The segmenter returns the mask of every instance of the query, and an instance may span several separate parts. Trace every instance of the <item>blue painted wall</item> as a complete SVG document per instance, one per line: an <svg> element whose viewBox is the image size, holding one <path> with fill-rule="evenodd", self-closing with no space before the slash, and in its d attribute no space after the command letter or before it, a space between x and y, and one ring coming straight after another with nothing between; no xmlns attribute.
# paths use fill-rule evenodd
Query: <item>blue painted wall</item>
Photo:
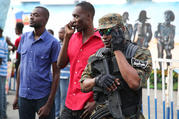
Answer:
<svg viewBox="0 0 179 119"><path fill-rule="evenodd" d="M1 10L0 15L0 26L3 30L4 29L7 15L10 4L10 0L0 0L0 12Z"/></svg>

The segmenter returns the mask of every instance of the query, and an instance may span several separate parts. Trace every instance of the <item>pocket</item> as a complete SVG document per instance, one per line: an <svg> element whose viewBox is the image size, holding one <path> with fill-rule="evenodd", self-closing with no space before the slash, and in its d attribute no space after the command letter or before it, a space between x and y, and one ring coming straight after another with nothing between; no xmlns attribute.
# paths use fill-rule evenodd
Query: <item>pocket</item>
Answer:
<svg viewBox="0 0 179 119"><path fill-rule="evenodd" d="M38 58L38 62L37 63L41 66L42 66L49 63L50 62L49 57L48 55L40 55L36 58Z"/></svg>
<svg viewBox="0 0 179 119"><path fill-rule="evenodd" d="M21 55L21 62L24 62L26 59L27 54L27 50L22 50Z"/></svg>
<svg viewBox="0 0 179 119"><path fill-rule="evenodd" d="M27 53L27 50L22 50L21 55L23 55Z"/></svg>

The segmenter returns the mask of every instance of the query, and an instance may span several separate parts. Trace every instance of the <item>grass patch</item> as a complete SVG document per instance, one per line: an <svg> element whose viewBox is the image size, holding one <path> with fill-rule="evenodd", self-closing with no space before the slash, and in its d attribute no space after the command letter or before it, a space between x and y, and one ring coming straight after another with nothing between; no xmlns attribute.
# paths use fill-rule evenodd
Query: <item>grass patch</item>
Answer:
<svg viewBox="0 0 179 119"><path fill-rule="evenodd" d="M161 90L162 88L162 74L161 70L157 70L157 89ZM173 72L173 90L176 91L178 90L178 81L177 83L178 79L178 74L175 72ZM150 75L150 88L153 89L154 89L154 72L153 69ZM167 70L163 71L165 72L165 77L167 77L168 73L167 75ZM146 84L145 83L144 88L147 88L147 81ZM167 85L165 81L165 89Z"/></svg>

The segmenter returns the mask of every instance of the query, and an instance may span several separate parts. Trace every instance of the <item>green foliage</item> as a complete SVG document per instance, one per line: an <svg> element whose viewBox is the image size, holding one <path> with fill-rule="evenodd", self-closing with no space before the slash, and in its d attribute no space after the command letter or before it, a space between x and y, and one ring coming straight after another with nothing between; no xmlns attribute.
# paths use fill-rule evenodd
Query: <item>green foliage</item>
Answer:
<svg viewBox="0 0 179 119"><path fill-rule="evenodd" d="M162 74L161 70L157 70L157 89L161 90L162 88ZM175 72L173 72L173 90L175 90L175 92L178 88L178 82L177 84L178 78L178 74ZM150 75L150 88L153 89L154 87L154 71L153 69ZM168 73L168 71L166 70L163 72L165 73L165 77L167 77ZM148 87L147 86L147 81L146 84L145 83L144 88ZM166 87L166 82L165 84L165 89Z"/></svg>

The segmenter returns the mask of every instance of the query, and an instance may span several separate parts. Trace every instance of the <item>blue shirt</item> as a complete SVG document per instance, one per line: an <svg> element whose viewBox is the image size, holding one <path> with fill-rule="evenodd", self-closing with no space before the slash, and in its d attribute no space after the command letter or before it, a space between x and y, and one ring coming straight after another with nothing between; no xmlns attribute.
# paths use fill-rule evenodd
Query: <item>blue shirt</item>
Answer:
<svg viewBox="0 0 179 119"><path fill-rule="evenodd" d="M2 60L2 64L0 66L0 76L7 76L7 64L8 50L8 46L4 37L1 37L0 40L0 57Z"/></svg>
<svg viewBox="0 0 179 119"><path fill-rule="evenodd" d="M18 46L18 51L21 55L20 68L20 81L19 96L22 97L29 99L39 99L49 95L51 88L52 80L51 69L51 65L52 63L57 61L58 55L60 50L60 46L57 40L49 33L48 33L46 29L42 35L41 35L39 39L35 40L34 37L34 33L32 32L28 32L22 35L22 36L19 47Z"/></svg>
<svg viewBox="0 0 179 119"><path fill-rule="evenodd" d="M70 75L70 65L69 63L66 67L60 70L60 79L69 79ZM61 48L62 46L63 45L61 41L60 42Z"/></svg>
<svg viewBox="0 0 179 119"><path fill-rule="evenodd" d="M69 63L66 67L60 70L60 79L69 79L70 75L70 65Z"/></svg>

